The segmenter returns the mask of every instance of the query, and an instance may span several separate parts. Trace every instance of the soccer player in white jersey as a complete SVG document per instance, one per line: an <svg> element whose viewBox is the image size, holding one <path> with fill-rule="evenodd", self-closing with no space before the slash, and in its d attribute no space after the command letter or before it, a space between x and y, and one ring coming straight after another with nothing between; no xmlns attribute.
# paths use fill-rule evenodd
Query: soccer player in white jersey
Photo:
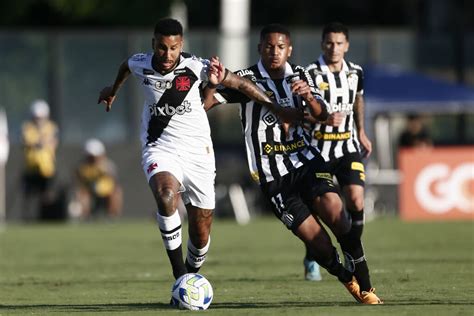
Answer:
<svg viewBox="0 0 474 316"><path fill-rule="evenodd" d="M135 54L121 64L113 85L104 88L100 93L98 102L104 102L109 112L119 89L131 73L137 78L143 90L145 101L142 114L141 136L142 148L142 167L158 207L157 219L162 238L176 279L188 272L197 272L205 260L210 244L210 234L215 198L214 184L215 176L215 161L208 119L203 107L202 90L206 84L213 86L220 84L237 89L278 112L271 99L254 84L226 71L227 76L219 79L212 71L214 62L223 68L215 57L211 61L198 58L182 52L183 42L183 30L179 21L167 18L161 20L156 24L152 41L153 53ZM182 249L181 219L176 209L180 195L186 207L189 224L189 236L186 260L183 262Z"/></svg>
<svg viewBox="0 0 474 316"><path fill-rule="evenodd" d="M342 191L347 209L352 219L351 231L353 246L349 253L354 258L355 268L354 274L360 286L361 292L361 299L363 303L378 302L370 281L369 272L361 240L364 221L364 188L365 176L362 158L369 156L373 149L364 129L363 71L361 67L344 59L345 54L349 48L349 37L348 28L340 23L331 23L323 27L321 47L323 52L316 61L310 64L306 68L320 93L328 104L330 113L343 113L343 120L336 126L332 126L331 120L319 121L313 120L309 130L312 137L312 145L318 149L328 164L330 171L337 179ZM312 279L313 274L318 274L318 267L315 261L310 258L308 248L304 262L306 279Z"/></svg>
<svg viewBox="0 0 474 316"><path fill-rule="evenodd" d="M336 249L333 245L327 231L318 221L322 220L330 228L344 249L352 247L347 235L351 225L342 208L342 202L332 181L332 176L328 171L325 163L318 150L310 145L310 139L303 129L302 124L293 124L285 134L282 122L264 107L235 90L225 89L212 90L215 97L211 104L206 96L206 108L210 110L215 104L228 103L240 103L240 112L242 127L245 138L249 168L252 178L259 184L263 194L272 206L273 212L282 223L307 246L313 258L341 281L355 298L359 300L359 287L351 269L346 269L341 263ZM303 110L303 103L306 103L315 117L320 120L326 120L328 116L325 103L314 91L311 79L301 66L290 65L287 61L292 51L290 33L286 27L278 24L272 24L262 28L258 48L261 58L257 64L237 72L238 75L252 80L281 106Z"/></svg>

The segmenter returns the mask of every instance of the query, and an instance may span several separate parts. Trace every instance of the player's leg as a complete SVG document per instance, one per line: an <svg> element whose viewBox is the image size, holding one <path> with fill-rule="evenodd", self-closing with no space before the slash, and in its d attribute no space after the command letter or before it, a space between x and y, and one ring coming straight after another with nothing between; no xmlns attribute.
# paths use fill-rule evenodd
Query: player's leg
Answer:
<svg viewBox="0 0 474 316"><path fill-rule="evenodd" d="M364 223L363 203L364 189L361 185L348 185L343 187L343 191L346 201L347 208L352 219L350 237L354 245L350 248L351 255L354 259L355 267L355 275L360 285L362 291L369 291L372 287L370 279L369 271L361 239Z"/></svg>
<svg viewBox="0 0 474 316"><path fill-rule="evenodd" d="M346 269L342 264L340 260L336 249L332 244L329 234L326 231L318 222L314 216L308 216L297 228L293 230L294 234L301 240L303 241L310 253L311 257L315 259L317 263L327 270L331 274L337 277L339 281L345 284L352 281L352 272Z"/></svg>
<svg viewBox="0 0 474 316"><path fill-rule="evenodd" d="M340 160L339 169L336 174L338 180L341 186L346 203L346 207L351 219L351 227L348 238L350 240L341 240L341 247L346 248L343 250L349 252L354 259L355 267L355 275L360 285L362 291L369 292L372 287L370 279L369 271L361 239L364 225L364 191L365 179L364 166L358 153L354 153L345 156Z"/></svg>
<svg viewBox="0 0 474 316"><path fill-rule="evenodd" d="M315 178L312 166L304 166L280 179L268 184L261 185L262 191L271 203L273 212L285 225L289 229L302 241L309 250L309 255L331 274L337 277L342 283L347 284L351 282L353 278L352 271L347 270L341 263L337 252L332 243L328 234L315 217L311 215L311 211L308 206L314 197L319 195L323 192L332 190L328 185L320 184Z"/></svg>
<svg viewBox="0 0 474 316"><path fill-rule="evenodd" d="M197 273L205 261L206 260L206 256L210 246L210 234L213 216L213 209L204 209L196 207L188 203L186 206L188 217L188 223L189 237L187 245L186 267L188 272L193 273Z"/></svg>
<svg viewBox="0 0 474 316"><path fill-rule="evenodd" d="M215 179L215 167L213 155L211 154L204 157L197 157L198 160L189 159L183 163L183 167L185 171L184 183L186 187L186 192L183 192L182 197L183 203L185 204L188 217L188 224L189 238L187 244L186 267L189 273L197 273L206 259L206 255L210 246L210 234L213 216L213 210L215 207L215 191L214 187Z"/></svg>
<svg viewBox="0 0 474 316"><path fill-rule="evenodd" d="M334 192L327 192L323 193L318 193L318 195L313 201L313 212L314 217L320 217L323 222L330 228L333 233L337 236L344 234L348 232L350 228L350 224L347 218L344 213L343 209L343 205L341 200L338 194ZM311 253L306 245L305 268L308 261L310 266L313 262L311 259Z"/></svg>
<svg viewBox="0 0 474 316"><path fill-rule="evenodd" d="M153 193L158 207L157 218L158 223L162 238L173 270L173 274L176 279L187 272L184 264L182 252L182 234L181 221L177 209L179 195L178 192L181 185L174 175L169 172L158 172L151 177L149 181L149 185Z"/></svg>
<svg viewBox="0 0 474 316"><path fill-rule="evenodd" d="M335 192L326 192L314 200L313 209L313 213L317 214L320 218L329 228L334 234L337 237L348 233L350 229L350 221L344 211L342 201L339 195Z"/></svg>
<svg viewBox="0 0 474 316"><path fill-rule="evenodd" d="M339 163L339 167L336 176L340 185L341 185L346 204L347 209L350 216L350 230L346 233L335 233L338 240L344 253L349 254L352 258L355 269L354 274L360 286L361 294L361 303L378 304L382 302L373 292L373 290L370 279L369 271L361 239L363 229L364 219L363 206L364 208L364 182L365 180L364 167L358 154L351 154L343 157Z"/></svg>

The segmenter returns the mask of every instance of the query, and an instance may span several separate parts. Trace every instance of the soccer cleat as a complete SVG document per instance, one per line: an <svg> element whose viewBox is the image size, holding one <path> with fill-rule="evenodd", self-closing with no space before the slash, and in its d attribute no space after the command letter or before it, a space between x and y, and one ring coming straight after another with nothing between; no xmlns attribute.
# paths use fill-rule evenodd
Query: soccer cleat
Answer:
<svg viewBox="0 0 474 316"><path fill-rule="evenodd" d="M349 292L358 302L363 303L362 301L362 297L360 295L360 287L355 277L353 276L351 281L343 283L343 284Z"/></svg>
<svg viewBox="0 0 474 316"><path fill-rule="evenodd" d="M312 260L307 260L305 257L304 261L305 275L305 280L312 281L321 281L322 277L320 272L320 268L316 261Z"/></svg>
<svg viewBox="0 0 474 316"><path fill-rule="evenodd" d="M375 290L376 289L372 288L368 291L362 291L360 295L361 301L361 303L366 304L383 304L383 301L375 294Z"/></svg>

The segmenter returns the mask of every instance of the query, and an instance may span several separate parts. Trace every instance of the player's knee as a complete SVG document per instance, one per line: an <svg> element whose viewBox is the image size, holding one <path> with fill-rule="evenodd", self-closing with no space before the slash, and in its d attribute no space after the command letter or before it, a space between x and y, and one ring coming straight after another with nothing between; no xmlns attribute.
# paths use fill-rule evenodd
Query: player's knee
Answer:
<svg viewBox="0 0 474 316"><path fill-rule="evenodd" d="M173 214L176 209L175 203L176 197L176 193L173 189L169 188L164 188L155 193L155 194L158 206L160 212L164 212L166 214Z"/></svg>
<svg viewBox="0 0 474 316"><path fill-rule="evenodd" d="M343 205L342 201L339 196L335 193L330 192L323 195L320 200L318 206L320 211L323 212L322 217L324 222L328 225L331 230L336 236L341 235L347 233L350 229L350 222L345 213L343 209Z"/></svg>
<svg viewBox="0 0 474 316"><path fill-rule="evenodd" d="M324 211L333 214L335 214L340 213L343 207L342 201L337 193L330 192L323 195L320 200L320 205L323 209Z"/></svg>
<svg viewBox="0 0 474 316"><path fill-rule="evenodd" d="M364 199L363 195L357 194L352 194L347 201L348 207L349 210L354 211L360 211L364 209Z"/></svg>

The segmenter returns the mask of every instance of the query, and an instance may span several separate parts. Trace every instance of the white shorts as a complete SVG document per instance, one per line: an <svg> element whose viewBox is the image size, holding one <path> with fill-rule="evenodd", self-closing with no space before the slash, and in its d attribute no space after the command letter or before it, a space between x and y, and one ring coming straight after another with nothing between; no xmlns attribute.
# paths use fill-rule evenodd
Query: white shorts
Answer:
<svg viewBox="0 0 474 316"><path fill-rule="evenodd" d="M215 160L213 152L204 155L186 154L182 155L161 150L156 147L144 147L142 154L142 167L148 182L153 175L160 172L170 172L181 184L180 190L182 199L185 205L190 203L193 206L205 209L215 209Z"/></svg>

